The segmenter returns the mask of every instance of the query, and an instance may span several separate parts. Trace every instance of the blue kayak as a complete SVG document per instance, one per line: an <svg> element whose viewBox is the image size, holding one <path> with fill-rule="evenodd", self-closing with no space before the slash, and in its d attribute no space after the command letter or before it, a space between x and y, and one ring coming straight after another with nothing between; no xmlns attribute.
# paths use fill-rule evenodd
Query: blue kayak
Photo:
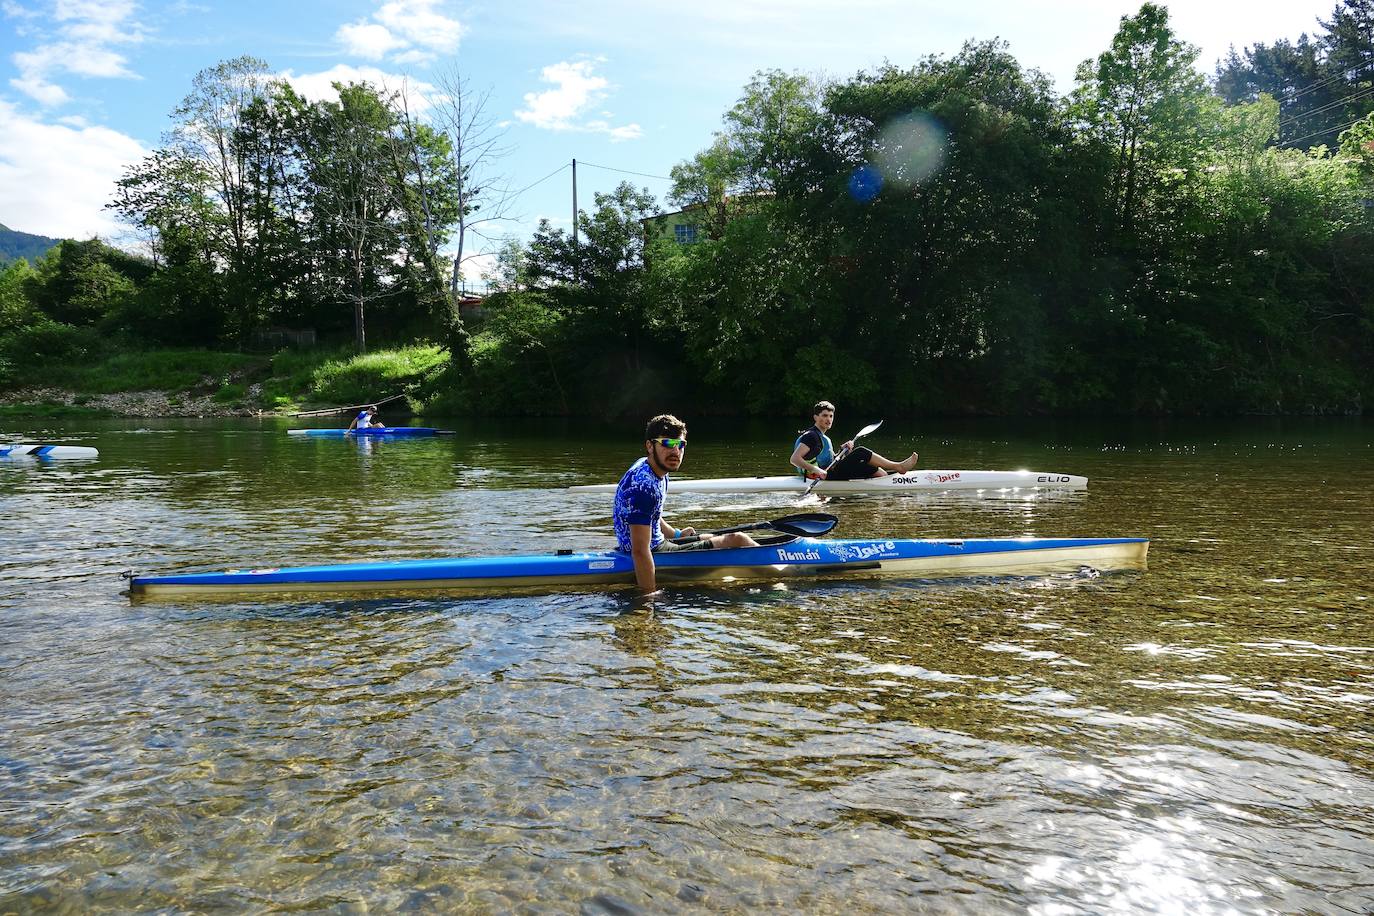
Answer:
<svg viewBox="0 0 1374 916"><path fill-rule="evenodd" d="M668 582L720 583L741 580L779 580L795 577L902 576L917 578L1040 574L1089 568L1102 571L1145 568L1149 540L1138 538L897 539L831 539L778 536L753 547L671 552L654 555L658 579ZM129 575L131 597L166 597L278 593L358 592L395 593L412 590L490 590L631 584L635 581L631 556L617 551L585 552L560 551L556 554L379 562L253 569L157 576Z"/></svg>
<svg viewBox="0 0 1374 916"><path fill-rule="evenodd" d="M396 437L418 437L448 435L454 435L455 431L424 427L369 427L356 429L326 428L289 429L287 434L297 436L341 438L351 436Z"/></svg>

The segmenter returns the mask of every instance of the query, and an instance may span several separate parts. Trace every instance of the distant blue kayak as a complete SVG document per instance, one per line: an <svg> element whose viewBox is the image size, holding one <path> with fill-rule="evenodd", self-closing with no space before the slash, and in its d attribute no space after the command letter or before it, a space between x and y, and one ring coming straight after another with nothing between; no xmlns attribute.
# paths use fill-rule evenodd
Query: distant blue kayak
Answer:
<svg viewBox="0 0 1374 916"><path fill-rule="evenodd" d="M894 539L855 540L781 537L754 547L671 552L654 556L660 580L719 584L739 580L778 580L795 577L903 576L916 578L1042 574L1086 567L1101 571L1145 568L1149 541L1142 538L1041 538L916 540ZM631 585L635 580L633 562L625 552L561 552L557 554L358 563L313 566L249 569L157 576L129 575L131 597L167 597L279 593L366 592L390 594L419 589L438 590L540 588L575 586Z"/></svg>
<svg viewBox="0 0 1374 916"><path fill-rule="evenodd" d="M351 436L390 437L420 437L446 435L455 435L454 431L423 427L371 427L350 430L338 428L291 429L287 431L289 435L300 436L341 438Z"/></svg>

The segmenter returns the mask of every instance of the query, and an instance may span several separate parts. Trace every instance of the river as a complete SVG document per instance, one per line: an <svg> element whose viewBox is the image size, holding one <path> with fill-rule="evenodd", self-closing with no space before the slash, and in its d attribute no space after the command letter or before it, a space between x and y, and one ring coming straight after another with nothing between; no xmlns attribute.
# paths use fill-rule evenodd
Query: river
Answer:
<svg viewBox="0 0 1374 916"><path fill-rule="evenodd" d="M614 481L640 451L639 430L554 421L456 422L456 437L369 443L288 438L288 420L11 420L0 439L96 445L98 461L0 463L0 912L260 911L695 912L1367 913L1374 909L1374 423L1364 419L1161 422L889 422L865 442L896 459L917 448L924 468L1028 468L1089 476L1087 491L802 499L794 494L669 494L671 519L712 528L818 508L841 516L837 536L1150 536L1149 569L1136 573L992 580L830 582L669 588L648 612L625 590L541 594L130 602L119 574L610 547L608 497L567 493L568 484ZM782 473L796 423L693 422L684 477ZM871 418L840 416L834 433L849 436Z"/></svg>

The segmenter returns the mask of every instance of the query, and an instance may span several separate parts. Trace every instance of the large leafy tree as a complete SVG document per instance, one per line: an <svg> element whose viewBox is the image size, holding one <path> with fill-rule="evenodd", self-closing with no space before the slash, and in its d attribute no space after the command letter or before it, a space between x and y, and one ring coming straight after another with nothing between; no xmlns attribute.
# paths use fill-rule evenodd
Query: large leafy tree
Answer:
<svg viewBox="0 0 1374 916"><path fill-rule="evenodd" d="M1180 172L1195 169L1209 140L1202 132L1208 122L1201 111L1214 103L1194 65L1198 55L1197 48L1178 40L1170 27L1166 8L1147 1L1136 15L1123 18L1109 50L1079 67L1071 112L1088 137L1110 152L1113 162L1109 177L1109 195L1116 226L1128 233Z"/></svg>

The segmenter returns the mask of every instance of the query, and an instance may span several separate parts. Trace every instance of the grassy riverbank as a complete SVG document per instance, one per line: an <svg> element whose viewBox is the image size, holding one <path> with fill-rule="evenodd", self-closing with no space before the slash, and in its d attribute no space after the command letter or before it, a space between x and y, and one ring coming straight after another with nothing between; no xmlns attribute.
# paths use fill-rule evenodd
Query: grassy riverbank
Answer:
<svg viewBox="0 0 1374 916"><path fill-rule="evenodd" d="M429 385L447 364L447 355L434 345L416 345L358 355L343 350L282 351L271 355L188 349L163 349L90 355L44 371L40 377L14 378L0 390L0 417L93 415L178 416L251 415L292 412L321 407L358 404L405 394L406 398L392 402L391 413L422 410Z"/></svg>

